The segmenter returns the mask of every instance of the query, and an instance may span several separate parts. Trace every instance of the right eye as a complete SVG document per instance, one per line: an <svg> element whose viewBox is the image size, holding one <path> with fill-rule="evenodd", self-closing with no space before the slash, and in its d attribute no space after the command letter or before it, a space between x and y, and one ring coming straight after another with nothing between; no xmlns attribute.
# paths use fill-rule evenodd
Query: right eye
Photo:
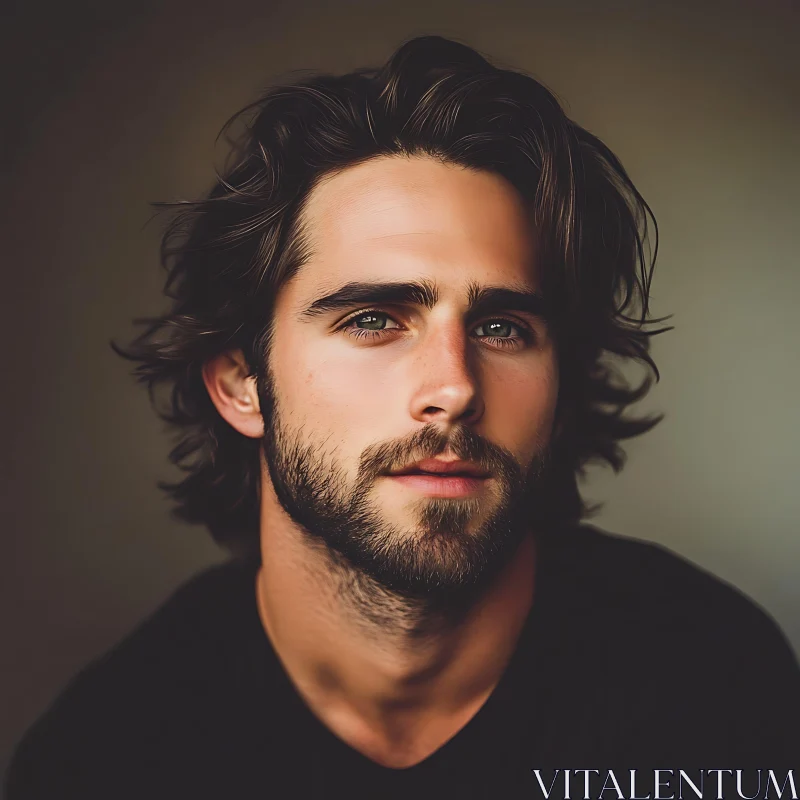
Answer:
<svg viewBox="0 0 800 800"><path fill-rule="evenodd" d="M343 325L340 330L345 331L348 335L360 338L382 338L387 330L398 330L402 327L387 313L375 310L367 310L350 317Z"/></svg>

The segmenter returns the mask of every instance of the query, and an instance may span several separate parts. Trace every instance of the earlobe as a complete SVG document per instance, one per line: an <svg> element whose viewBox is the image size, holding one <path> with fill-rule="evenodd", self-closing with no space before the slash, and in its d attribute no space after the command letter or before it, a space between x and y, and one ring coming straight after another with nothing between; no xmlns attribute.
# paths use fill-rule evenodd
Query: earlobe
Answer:
<svg viewBox="0 0 800 800"><path fill-rule="evenodd" d="M204 383L211 399L219 414L239 433L250 438L261 438L264 434L263 419L261 415L255 378L251 376L242 352L237 350L223 353L204 364L202 371Z"/></svg>

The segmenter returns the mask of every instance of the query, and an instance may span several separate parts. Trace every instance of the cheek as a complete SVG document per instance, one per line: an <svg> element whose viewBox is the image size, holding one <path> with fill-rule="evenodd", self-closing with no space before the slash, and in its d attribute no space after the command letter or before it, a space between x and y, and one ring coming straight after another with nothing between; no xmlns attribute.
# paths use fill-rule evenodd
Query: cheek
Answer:
<svg viewBox="0 0 800 800"><path fill-rule="evenodd" d="M487 410L491 409L490 420L491 431L486 431L490 437L510 450L523 460L527 460L549 443L552 431L558 392L558 379L556 370L549 366L534 373L521 373L515 376L505 375L504 380L490 381L488 385L491 394L486 397Z"/></svg>
<svg viewBox="0 0 800 800"><path fill-rule="evenodd" d="M390 405L399 401L398 395L390 391L392 380L385 359L357 357L357 353L343 353L341 346L315 340L313 346L298 339L278 343L276 338L275 352L283 354L274 364L275 381L284 413L292 427L304 425L310 435L330 436L330 442L342 452L352 450L360 451L367 445L387 436L386 423L397 415Z"/></svg>

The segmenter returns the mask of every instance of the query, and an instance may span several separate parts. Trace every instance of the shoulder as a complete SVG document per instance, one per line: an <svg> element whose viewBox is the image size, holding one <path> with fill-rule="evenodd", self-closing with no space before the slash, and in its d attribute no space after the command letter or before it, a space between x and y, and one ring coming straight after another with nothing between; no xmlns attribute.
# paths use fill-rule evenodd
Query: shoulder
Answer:
<svg viewBox="0 0 800 800"><path fill-rule="evenodd" d="M80 791L97 780L81 770L114 774L132 753L158 752L158 742L169 738L175 725L191 726L191 715L198 715L196 699L213 695L213 689L228 678L231 666L225 656L241 648L241 629L253 620L242 619L250 610L255 616L254 585L256 564L233 561L207 569L178 588L165 602L116 645L79 671L18 743L5 781L9 798L32 797L51 789ZM253 609L248 608L249 599L253 597Z"/></svg>
<svg viewBox="0 0 800 800"><path fill-rule="evenodd" d="M575 603L588 605L598 617L619 620L621 624L644 625L662 635L701 635L720 643L726 639L738 646L746 643L749 637L771 641L776 647L787 646L784 636L770 615L754 601L737 588L661 545L606 532L585 523L553 536L549 543L550 573L548 577L554 583L563 582L563 590L572 595Z"/></svg>
<svg viewBox="0 0 800 800"><path fill-rule="evenodd" d="M218 653L225 640L236 637L249 620L248 611L255 616L255 585L256 563L232 560L209 568L196 575L180 586L153 612L112 648L94 660L72 680L62 696L63 701L86 691L101 691L105 688L117 689L119 681L142 685L151 680L169 680L179 670L185 678L187 666L204 652Z"/></svg>
<svg viewBox="0 0 800 800"><path fill-rule="evenodd" d="M656 719L664 730L683 732L668 744L687 743L695 736L707 740L711 729L719 746L748 758L757 753L785 754L800 746L800 737L792 721L800 717L800 667L788 640L770 615L743 592L662 546L607 533L583 524L546 543L550 568L545 571L556 623L580 640L569 649L572 657L590 665L593 673L604 685L607 696L637 710L641 732Z"/></svg>

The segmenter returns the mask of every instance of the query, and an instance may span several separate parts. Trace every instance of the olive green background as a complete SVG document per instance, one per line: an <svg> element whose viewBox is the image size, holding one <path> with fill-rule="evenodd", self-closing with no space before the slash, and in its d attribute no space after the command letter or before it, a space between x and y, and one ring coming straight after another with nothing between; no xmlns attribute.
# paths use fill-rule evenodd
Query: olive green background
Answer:
<svg viewBox="0 0 800 800"><path fill-rule="evenodd" d="M338 2L94 3L83 2L48 7L33 3L8 10L3 29L2 255L3 324L3 530L0 554L0 767L22 733L75 671L117 640L190 574L223 557L203 531L173 522L154 482L170 476L162 427L106 342L131 334L130 318L162 309L162 274L157 265L158 224L149 224L149 201L194 197L211 184L215 134L225 120L275 78L295 69L343 70L382 62L403 39L415 34L438 33L462 39L506 65L522 67L563 98L569 114L615 149L657 215L663 239L652 291L655 315L674 313L675 331L656 338L653 351L663 379L640 408L667 412L655 431L628 446L629 464L619 477L599 468L590 473L585 494L607 504L595 522L608 530L665 544L745 591L772 614L800 650L800 496L797 461L800 450L800 339L798 247L800 5L788 2L537 2L429 0Z"/></svg>

